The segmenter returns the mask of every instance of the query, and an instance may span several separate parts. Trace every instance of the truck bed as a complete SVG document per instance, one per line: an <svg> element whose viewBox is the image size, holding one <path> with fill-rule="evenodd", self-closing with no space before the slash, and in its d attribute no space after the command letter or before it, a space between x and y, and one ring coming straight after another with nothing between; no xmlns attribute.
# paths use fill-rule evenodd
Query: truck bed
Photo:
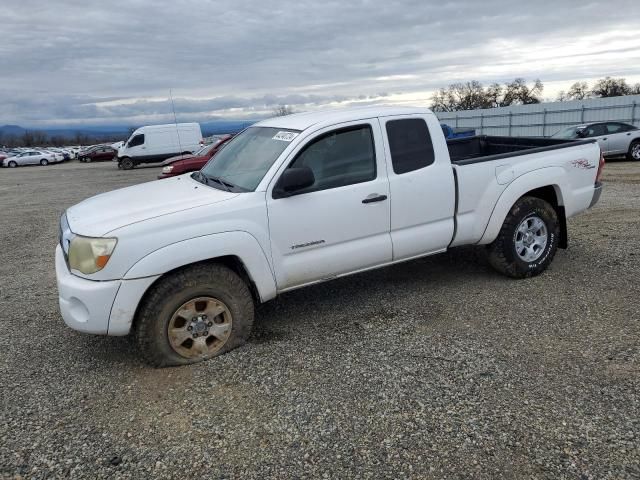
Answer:
<svg viewBox="0 0 640 480"><path fill-rule="evenodd" d="M464 165L539 152L560 149L594 142L594 139L578 140L557 139L537 137L515 137L482 135L464 138L457 138L446 140L452 164Z"/></svg>

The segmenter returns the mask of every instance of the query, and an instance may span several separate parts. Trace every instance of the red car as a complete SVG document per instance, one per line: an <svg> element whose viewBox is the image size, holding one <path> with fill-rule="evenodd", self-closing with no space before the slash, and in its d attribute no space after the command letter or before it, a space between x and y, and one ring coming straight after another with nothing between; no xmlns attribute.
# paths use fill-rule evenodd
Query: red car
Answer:
<svg viewBox="0 0 640 480"><path fill-rule="evenodd" d="M113 148L109 146L99 146L85 152L79 155L78 158L81 162L104 161L110 161L117 155L117 151Z"/></svg>
<svg viewBox="0 0 640 480"><path fill-rule="evenodd" d="M234 136L230 135L224 135L215 142L205 146L193 154L173 156L167 159L162 163L163 166L161 174L157 177L160 179L167 178L199 170Z"/></svg>

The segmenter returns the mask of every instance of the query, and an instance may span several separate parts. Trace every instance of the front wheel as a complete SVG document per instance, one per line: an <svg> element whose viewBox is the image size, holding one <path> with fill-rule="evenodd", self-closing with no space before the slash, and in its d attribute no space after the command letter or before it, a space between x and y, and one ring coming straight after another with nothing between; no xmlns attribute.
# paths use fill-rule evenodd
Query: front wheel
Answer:
<svg viewBox="0 0 640 480"><path fill-rule="evenodd" d="M122 169L126 170L133 169L135 165L134 164L133 160L130 158L126 157L121 160L121 161L119 165Z"/></svg>
<svg viewBox="0 0 640 480"><path fill-rule="evenodd" d="M252 328L254 313L253 299L247 285L236 273L219 264L203 264L186 268L162 278L145 297L138 312L135 325L136 340L143 356L151 364L158 367L191 364L223 354L245 343Z"/></svg>
<svg viewBox="0 0 640 480"><path fill-rule="evenodd" d="M10 168L14 168L17 167L17 162L13 161L10 161L8 164L8 165Z"/></svg>
<svg viewBox="0 0 640 480"><path fill-rule="evenodd" d="M640 161L640 141L636 141L632 142L629 148L627 155L628 160L633 161Z"/></svg>
<svg viewBox="0 0 640 480"><path fill-rule="evenodd" d="M493 243L488 246L490 263L497 271L513 278L523 278L535 276L543 272L550 264L557 250L560 228L557 213L549 203L539 198L525 196L518 200L509 212L497 237Z"/></svg>
<svg viewBox="0 0 640 480"><path fill-rule="evenodd" d="M40 165L44 166L48 165L49 162L45 159L41 159L40 164Z"/></svg>

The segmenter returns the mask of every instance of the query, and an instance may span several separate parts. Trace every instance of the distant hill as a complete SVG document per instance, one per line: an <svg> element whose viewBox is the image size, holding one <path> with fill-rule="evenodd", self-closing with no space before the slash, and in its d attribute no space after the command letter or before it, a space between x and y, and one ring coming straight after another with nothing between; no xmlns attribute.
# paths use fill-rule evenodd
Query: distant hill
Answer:
<svg viewBox="0 0 640 480"><path fill-rule="evenodd" d="M72 138L79 134L85 136L95 138L101 138L126 137L129 131L129 127L123 126L95 127L76 127L54 128L27 128L16 125L5 125L0 127L0 136L4 137L11 136L21 137L27 131L38 131L43 132L49 137L59 136L68 138Z"/></svg>
<svg viewBox="0 0 640 480"><path fill-rule="evenodd" d="M16 125L5 125L0 127L0 137L15 136L18 137L23 136L26 130L43 132L49 137L59 136L71 139L78 135L99 139L104 138L120 138L124 139L128 136L131 129L136 127L125 125L91 126L70 126L49 128L45 127L27 128ZM226 133L236 133L254 123L254 121L215 120L200 123L203 136L207 136Z"/></svg>

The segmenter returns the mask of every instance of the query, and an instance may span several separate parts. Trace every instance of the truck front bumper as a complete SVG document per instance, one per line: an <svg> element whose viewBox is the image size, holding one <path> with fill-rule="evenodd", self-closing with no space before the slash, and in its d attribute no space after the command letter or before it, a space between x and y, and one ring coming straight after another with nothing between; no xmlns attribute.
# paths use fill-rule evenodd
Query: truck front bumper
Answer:
<svg viewBox="0 0 640 480"><path fill-rule="evenodd" d="M56 273L60 311L65 322L70 328L87 333L107 335L124 335L128 334L140 300L148 288L158 278L157 276L130 280L93 281L73 275L69 270L60 246L58 245L55 252Z"/></svg>
<svg viewBox="0 0 640 480"><path fill-rule="evenodd" d="M600 197L602 192L603 186L602 182L597 182L594 186L594 191L593 195L589 208L593 207L599 200Z"/></svg>

